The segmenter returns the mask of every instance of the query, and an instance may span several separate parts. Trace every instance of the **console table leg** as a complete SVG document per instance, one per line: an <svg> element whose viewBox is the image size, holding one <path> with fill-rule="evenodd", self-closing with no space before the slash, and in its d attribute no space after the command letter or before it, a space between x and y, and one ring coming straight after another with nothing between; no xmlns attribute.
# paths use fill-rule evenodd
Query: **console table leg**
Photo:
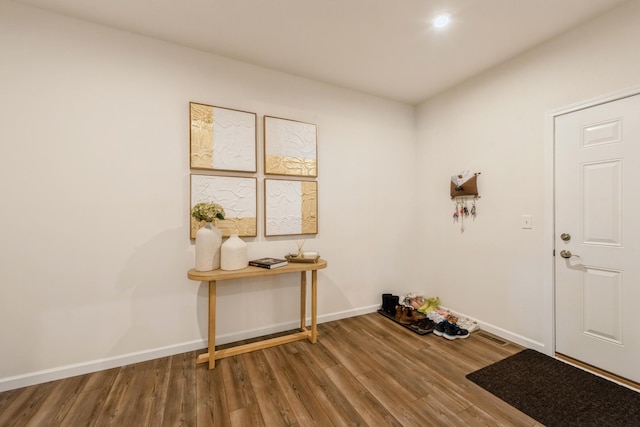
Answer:
<svg viewBox="0 0 640 427"><path fill-rule="evenodd" d="M209 323L208 328L208 339L209 369L215 369L215 342L216 330L215 326L216 320L216 281L209 281L209 300L208 319Z"/></svg>
<svg viewBox="0 0 640 427"><path fill-rule="evenodd" d="M306 327L306 272L302 271L301 274L301 289L300 296L301 294L300 303L300 327L303 331Z"/></svg>
<svg viewBox="0 0 640 427"><path fill-rule="evenodd" d="M311 342L315 344L317 341L318 336L317 331L317 270L312 270L311 273L312 282L311 285L311 331Z"/></svg>

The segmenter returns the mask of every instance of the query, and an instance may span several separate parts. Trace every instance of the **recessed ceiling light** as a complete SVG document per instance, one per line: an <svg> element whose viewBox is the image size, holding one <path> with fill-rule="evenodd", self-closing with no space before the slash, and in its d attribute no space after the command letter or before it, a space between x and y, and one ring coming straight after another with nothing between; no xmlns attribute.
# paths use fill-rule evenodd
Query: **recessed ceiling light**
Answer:
<svg viewBox="0 0 640 427"><path fill-rule="evenodd" d="M437 16L433 19L432 23L435 28L443 28L449 25L451 20L451 16L448 14L444 13Z"/></svg>

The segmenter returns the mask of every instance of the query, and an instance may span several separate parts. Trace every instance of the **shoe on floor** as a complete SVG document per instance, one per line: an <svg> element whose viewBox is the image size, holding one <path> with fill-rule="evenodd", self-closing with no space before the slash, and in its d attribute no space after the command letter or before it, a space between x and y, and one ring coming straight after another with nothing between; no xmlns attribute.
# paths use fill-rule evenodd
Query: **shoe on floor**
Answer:
<svg viewBox="0 0 640 427"><path fill-rule="evenodd" d="M449 325L449 321L443 320L437 324L434 329L433 332L436 336L443 336L448 325Z"/></svg>
<svg viewBox="0 0 640 427"><path fill-rule="evenodd" d="M402 316L403 313L405 308L403 305L396 305L395 310L395 316L394 314L395 320L399 321Z"/></svg>
<svg viewBox="0 0 640 427"><path fill-rule="evenodd" d="M470 333L480 328L477 321L472 320L468 318L460 318L458 322L456 322L458 326L460 328L468 330L469 332Z"/></svg>
<svg viewBox="0 0 640 427"><path fill-rule="evenodd" d="M425 334L434 330L436 326L435 322L428 318L424 318L415 324L410 325L413 329L417 329L418 333Z"/></svg>
<svg viewBox="0 0 640 427"><path fill-rule="evenodd" d="M437 311L435 310L428 312L427 317L428 317L437 324L443 321L444 320L446 320L446 316L444 316Z"/></svg>
<svg viewBox="0 0 640 427"><path fill-rule="evenodd" d="M449 323L446 327L444 332L442 336L449 340L454 340L459 338L462 339L468 338L469 334L468 330L460 328L454 323Z"/></svg>
<svg viewBox="0 0 640 427"><path fill-rule="evenodd" d="M416 323L425 318L425 316L419 313L412 307L405 307L403 311L399 320L400 324L409 324Z"/></svg>

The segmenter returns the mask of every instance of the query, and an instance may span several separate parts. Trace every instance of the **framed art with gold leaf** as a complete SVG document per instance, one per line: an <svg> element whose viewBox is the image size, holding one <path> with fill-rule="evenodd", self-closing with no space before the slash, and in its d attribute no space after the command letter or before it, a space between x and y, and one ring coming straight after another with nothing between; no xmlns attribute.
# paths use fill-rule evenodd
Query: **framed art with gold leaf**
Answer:
<svg viewBox="0 0 640 427"><path fill-rule="evenodd" d="M315 124L269 116L264 116L264 173L272 175L283 175L305 177L317 177L317 125Z"/></svg>
<svg viewBox="0 0 640 427"><path fill-rule="evenodd" d="M190 167L194 169L204 169L225 171L256 172L257 159L257 117L255 113L191 102L190 107Z"/></svg>
<svg viewBox="0 0 640 427"><path fill-rule="evenodd" d="M238 177L203 175L191 174L191 194L190 209L198 203L203 202L214 202L220 204L225 212L225 220L216 219L213 224L221 230L224 237L236 233L240 236L257 236L257 179L250 177ZM194 240L197 230L204 224L190 216L190 237Z"/></svg>
<svg viewBox="0 0 640 427"><path fill-rule="evenodd" d="M265 236L313 234L318 234L318 186L316 181L306 181L275 179L264 179L265 191L264 195L265 209Z"/></svg>

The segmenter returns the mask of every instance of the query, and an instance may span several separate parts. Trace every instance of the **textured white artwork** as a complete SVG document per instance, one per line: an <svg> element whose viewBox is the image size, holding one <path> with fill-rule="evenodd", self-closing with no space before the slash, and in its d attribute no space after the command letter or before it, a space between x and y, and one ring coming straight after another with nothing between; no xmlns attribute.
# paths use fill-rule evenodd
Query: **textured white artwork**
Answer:
<svg viewBox="0 0 640 427"><path fill-rule="evenodd" d="M190 164L191 168L248 172L256 172L256 114L242 111L194 103L190 103L190 118L191 122L190 141Z"/></svg>
<svg viewBox="0 0 640 427"><path fill-rule="evenodd" d="M265 173L313 177L317 176L317 126L314 124L265 116L264 121L265 147Z"/></svg>
<svg viewBox="0 0 640 427"><path fill-rule="evenodd" d="M220 170L256 171L256 161L255 138L256 133L255 124L256 118L255 114L222 108L213 107L213 168Z"/></svg>
<svg viewBox="0 0 640 427"><path fill-rule="evenodd" d="M317 233L317 183L309 181L267 180L265 182L265 236L280 235L313 234Z"/></svg>
<svg viewBox="0 0 640 427"><path fill-rule="evenodd" d="M235 233L243 236L254 236L258 233L256 228L257 220L257 182L255 178L232 177L201 175L191 175L191 207L200 202L214 202L220 204L225 212L225 220L216 220L216 226L222 230L224 237ZM192 225L192 236L197 227L197 223Z"/></svg>
<svg viewBox="0 0 640 427"><path fill-rule="evenodd" d="M302 195L300 182L291 181L267 180L265 184L266 216L266 235L282 235L299 234L301 230L302 216Z"/></svg>

